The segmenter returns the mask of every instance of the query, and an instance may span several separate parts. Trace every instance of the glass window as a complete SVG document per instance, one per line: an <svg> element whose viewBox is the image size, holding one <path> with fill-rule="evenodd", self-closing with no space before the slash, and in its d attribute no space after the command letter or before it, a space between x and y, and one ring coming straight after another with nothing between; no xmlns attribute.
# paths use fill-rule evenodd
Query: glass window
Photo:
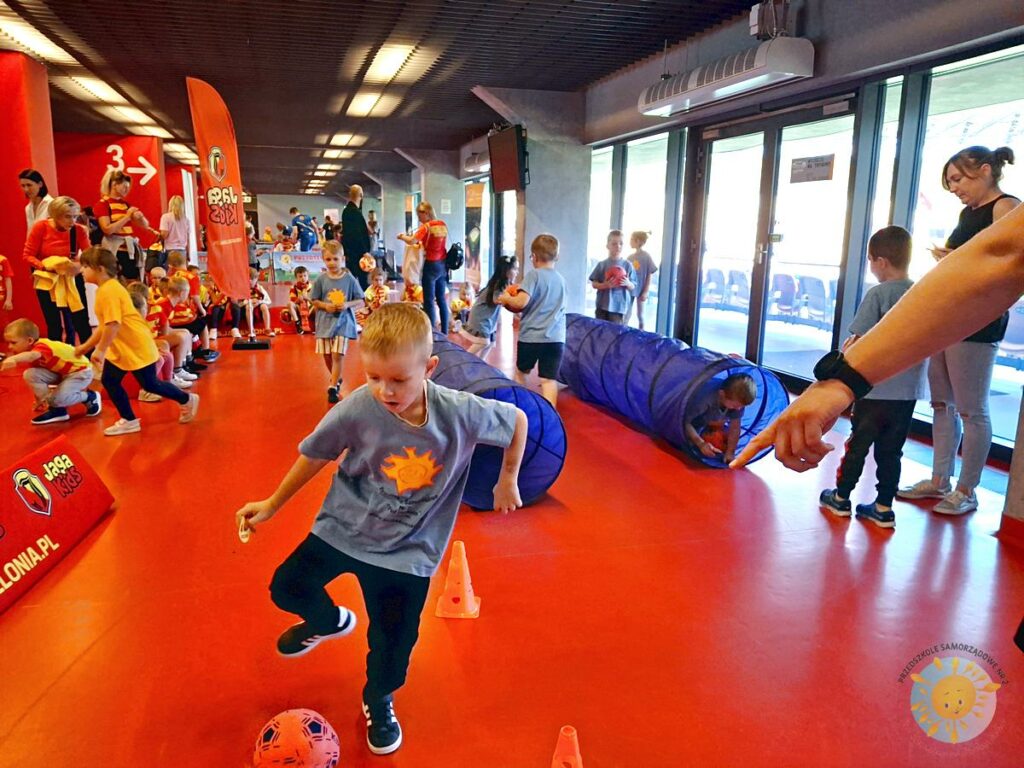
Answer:
<svg viewBox="0 0 1024 768"><path fill-rule="evenodd" d="M766 366L811 380L814 365L820 357L831 349L838 282L843 253L843 240L849 201L849 176L853 142L854 117L850 115L783 128L776 191L762 359Z"/></svg>
<svg viewBox="0 0 1024 768"><path fill-rule="evenodd" d="M903 76L888 80L884 93L884 112L876 178L869 231L870 234L888 225L892 207L892 184L897 145L897 136L903 85ZM865 268L861 296L878 283L869 269Z"/></svg>
<svg viewBox="0 0 1024 768"><path fill-rule="evenodd" d="M668 133L652 136L627 143L625 185L623 208L624 253L628 258L635 252L630 243L633 232L646 233L647 240L642 247L651 257L656 267L660 269L662 250L665 207L665 191L667 167ZM641 309L635 302L628 324L638 327L638 313L642 308L645 330L655 330L658 304L658 275L652 274L646 301ZM641 262L632 258L635 269Z"/></svg>
<svg viewBox="0 0 1024 768"><path fill-rule="evenodd" d="M745 355L754 260L760 204L760 183L764 146L764 133L758 133L713 141L709 154L709 183L705 202L697 335L696 345L720 352Z"/></svg>
<svg viewBox="0 0 1024 768"><path fill-rule="evenodd" d="M467 182L465 186L466 201L465 210L465 278L477 289L490 278L492 256L490 246L490 179L486 177L478 180Z"/></svg>
<svg viewBox="0 0 1024 768"><path fill-rule="evenodd" d="M613 147L606 147L592 151L587 253L588 257L587 276L598 262L604 258L607 233L611 227L612 195L612 169ZM585 314L593 316L596 305L596 293L587 280L585 299Z"/></svg>
<svg viewBox="0 0 1024 768"><path fill-rule="evenodd" d="M502 233L501 256L515 256L518 208L516 190L504 191L501 196L502 214Z"/></svg>
<svg viewBox="0 0 1024 768"><path fill-rule="evenodd" d="M1009 194L1024 197L1024 108L1024 45L934 69L931 83L926 131L921 160L918 196L912 230L914 249L910 272L912 278L919 280L935 263L929 249L933 245L942 245L956 225L963 204L943 188L941 182L942 167L951 155L970 145L982 145L991 148L1006 146L1013 148L1018 157L1017 166L1005 166L1001 188ZM1024 302L1011 309L1010 327L1000 347L990 392L990 407L995 438L1011 443L1014 439L1024 375ZM931 411L928 403L921 402L917 414L930 419Z"/></svg>

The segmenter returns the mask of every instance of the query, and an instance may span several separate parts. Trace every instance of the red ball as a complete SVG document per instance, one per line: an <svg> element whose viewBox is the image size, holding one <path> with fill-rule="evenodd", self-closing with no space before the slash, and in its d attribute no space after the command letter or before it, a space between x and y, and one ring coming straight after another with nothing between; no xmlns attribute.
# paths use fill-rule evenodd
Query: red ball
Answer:
<svg viewBox="0 0 1024 768"><path fill-rule="evenodd" d="M337 734L323 716L310 709L295 709L282 712L275 716L262 728L256 743L253 759L254 768L335 768L339 762L340 744Z"/></svg>
<svg viewBox="0 0 1024 768"><path fill-rule="evenodd" d="M617 282L627 280L627 272L622 266L614 265L606 269L605 278L605 282Z"/></svg>
<svg viewBox="0 0 1024 768"><path fill-rule="evenodd" d="M520 289L519 285L515 284L510 284L506 289L506 293L510 296L514 297L514 296L518 295Z"/></svg>
<svg viewBox="0 0 1024 768"><path fill-rule="evenodd" d="M727 432L722 428L708 428L702 436L702 440L721 451L725 452L727 444Z"/></svg>

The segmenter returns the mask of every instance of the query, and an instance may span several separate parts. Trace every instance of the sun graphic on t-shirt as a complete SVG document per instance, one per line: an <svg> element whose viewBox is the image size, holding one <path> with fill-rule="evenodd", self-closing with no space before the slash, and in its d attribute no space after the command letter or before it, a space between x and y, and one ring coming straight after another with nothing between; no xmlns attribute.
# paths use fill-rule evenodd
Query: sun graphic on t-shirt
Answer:
<svg viewBox="0 0 1024 768"><path fill-rule="evenodd" d="M335 305L343 305L346 301L347 297L344 291L340 289L333 289L328 292L327 297L328 302Z"/></svg>
<svg viewBox="0 0 1024 768"><path fill-rule="evenodd" d="M381 467L382 474L396 481L397 490L399 494L433 485L433 478L444 467L434 462L431 450L418 456L414 448L404 447L405 456L391 455L387 457Z"/></svg>

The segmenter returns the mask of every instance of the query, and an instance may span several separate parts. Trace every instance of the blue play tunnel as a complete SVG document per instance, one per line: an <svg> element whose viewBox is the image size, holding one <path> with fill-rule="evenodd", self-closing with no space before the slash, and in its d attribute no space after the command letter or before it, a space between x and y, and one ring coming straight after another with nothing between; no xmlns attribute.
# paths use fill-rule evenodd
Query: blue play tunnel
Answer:
<svg viewBox="0 0 1024 768"><path fill-rule="evenodd" d="M757 397L744 411L738 450L782 412L789 402L787 390L775 374L744 359L686 345L681 341L576 314L568 314L565 350L559 377L580 398L615 411L644 430L659 436L710 466L723 466L721 461L705 457L687 440L684 429L686 421L695 415L688 410L701 393L733 374L745 373L752 377L757 387Z"/></svg>
<svg viewBox="0 0 1024 768"><path fill-rule="evenodd" d="M511 403L525 412L528 420L528 438L519 475L519 489L523 503L527 505L542 496L555 481L561 472L566 453L566 437L563 423L554 408L538 393L516 383L499 371L440 334L435 333L433 352L440 360L431 378L437 384L490 399ZM493 509L493 488L499 477L503 459L503 449L481 445L476 448L471 464L468 482L462 500L475 509Z"/></svg>

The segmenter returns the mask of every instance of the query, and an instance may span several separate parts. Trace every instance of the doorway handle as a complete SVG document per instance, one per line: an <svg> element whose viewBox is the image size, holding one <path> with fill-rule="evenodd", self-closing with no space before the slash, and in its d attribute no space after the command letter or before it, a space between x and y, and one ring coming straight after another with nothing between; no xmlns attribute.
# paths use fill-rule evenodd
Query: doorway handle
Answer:
<svg viewBox="0 0 1024 768"><path fill-rule="evenodd" d="M770 244L768 243L759 243L756 252L755 261L758 266L763 265L768 255Z"/></svg>

